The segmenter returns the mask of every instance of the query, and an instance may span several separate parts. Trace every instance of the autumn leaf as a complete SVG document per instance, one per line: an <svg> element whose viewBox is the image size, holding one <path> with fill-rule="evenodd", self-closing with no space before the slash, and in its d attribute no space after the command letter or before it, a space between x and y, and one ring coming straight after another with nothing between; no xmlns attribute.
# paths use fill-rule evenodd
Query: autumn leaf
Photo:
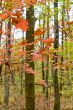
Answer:
<svg viewBox="0 0 73 110"><path fill-rule="evenodd" d="M22 21L21 17L22 15L23 14L19 11L15 11L17 12L15 13L10 14L12 15L12 24L15 25Z"/></svg>
<svg viewBox="0 0 73 110"><path fill-rule="evenodd" d="M38 72L36 72L30 67L28 63L25 63L23 67L25 72L28 74L32 74L34 75Z"/></svg>
<svg viewBox="0 0 73 110"><path fill-rule="evenodd" d="M23 46L29 46L33 45L37 43L37 41L31 42L32 43L27 43L27 41L26 40L22 41L16 45Z"/></svg>
<svg viewBox="0 0 73 110"><path fill-rule="evenodd" d="M45 80L39 80L38 83L39 84L44 86L47 87L49 86L47 85Z"/></svg>
<svg viewBox="0 0 73 110"><path fill-rule="evenodd" d="M32 61L36 61L39 60L40 61L44 60L41 54L37 53L38 52L34 52L30 54L32 55Z"/></svg>
<svg viewBox="0 0 73 110"><path fill-rule="evenodd" d="M53 38L49 38L45 40L41 40L42 42L47 44L48 43L53 43L54 41L54 39Z"/></svg>
<svg viewBox="0 0 73 110"><path fill-rule="evenodd" d="M21 18L22 14L21 11L16 11L16 13L11 13L12 17L19 18Z"/></svg>
<svg viewBox="0 0 73 110"><path fill-rule="evenodd" d="M22 41L19 43L17 44L23 46L27 44L27 41L25 40L23 41Z"/></svg>
<svg viewBox="0 0 73 110"><path fill-rule="evenodd" d="M37 2L41 4L45 5L45 0L38 0Z"/></svg>
<svg viewBox="0 0 73 110"><path fill-rule="evenodd" d="M38 42L37 41L33 41L35 42L27 43L26 46L28 46L34 45Z"/></svg>
<svg viewBox="0 0 73 110"><path fill-rule="evenodd" d="M8 15L6 14L0 14L0 19L3 20L7 19L8 17Z"/></svg>
<svg viewBox="0 0 73 110"><path fill-rule="evenodd" d="M12 24L15 25L19 23L21 19L20 18L18 19L13 17L12 20Z"/></svg>
<svg viewBox="0 0 73 110"><path fill-rule="evenodd" d="M8 35L12 34L12 32L10 32L10 30L5 31L7 32L3 32L3 35L7 36Z"/></svg>
<svg viewBox="0 0 73 110"><path fill-rule="evenodd" d="M22 57L22 56L26 56L26 51L20 50L18 51L17 52L17 56Z"/></svg>
<svg viewBox="0 0 73 110"><path fill-rule="evenodd" d="M15 14L16 17L17 15L17 18L20 18L22 15L21 11L17 11Z"/></svg>
<svg viewBox="0 0 73 110"><path fill-rule="evenodd" d="M2 34L2 30L0 30L0 34Z"/></svg>
<svg viewBox="0 0 73 110"><path fill-rule="evenodd" d="M7 44L8 49L9 48L12 48L13 46L13 44Z"/></svg>
<svg viewBox="0 0 73 110"><path fill-rule="evenodd" d="M69 22L67 22L68 25L72 25L73 23L73 21Z"/></svg>
<svg viewBox="0 0 73 110"><path fill-rule="evenodd" d="M35 4L36 4L37 1L35 0L25 0L26 7L27 6L31 6Z"/></svg>
<svg viewBox="0 0 73 110"><path fill-rule="evenodd" d="M15 28L19 28L23 30L24 31L26 31L28 28L28 24L27 20L21 20L18 24L14 25L17 27Z"/></svg>
<svg viewBox="0 0 73 110"><path fill-rule="evenodd" d="M43 30L39 29L35 31L33 35L33 36L37 36L42 35L45 33L45 30Z"/></svg>

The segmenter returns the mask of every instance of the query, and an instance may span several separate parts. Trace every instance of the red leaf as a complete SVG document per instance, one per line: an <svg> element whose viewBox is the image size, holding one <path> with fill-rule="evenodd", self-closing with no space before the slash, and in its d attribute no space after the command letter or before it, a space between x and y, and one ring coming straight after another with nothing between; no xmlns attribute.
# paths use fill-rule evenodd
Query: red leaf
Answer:
<svg viewBox="0 0 73 110"><path fill-rule="evenodd" d="M35 31L33 35L34 36L43 35L45 32L45 30L44 30L39 29Z"/></svg>
<svg viewBox="0 0 73 110"><path fill-rule="evenodd" d="M2 34L2 30L0 30L0 34Z"/></svg>
<svg viewBox="0 0 73 110"><path fill-rule="evenodd" d="M25 46L27 43L27 41L25 40L19 43L18 44L18 45L23 46Z"/></svg>
<svg viewBox="0 0 73 110"><path fill-rule="evenodd" d="M27 73L35 75L37 72L36 72L30 67L28 63L25 63L24 66L24 71Z"/></svg>
<svg viewBox="0 0 73 110"><path fill-rule="evenodd" d="M6 14L0 14L0 19L4 20L7 19L8 15Z"/></svg>
<svg viewBox="0 0 73 110"><path fill-rule="evenodd" d="M45 40L42 40L43 43L53 43L54 41L54 39L53 38L49 38Z"/></svg>
<svg viewBox="0 0 73 110"><path fill-rule="evenodd" d="M21 20L17 25L16 23L16 28L19 28L23 30L24 31L26 31L28 28L28 24L27 20Z"/></svg>

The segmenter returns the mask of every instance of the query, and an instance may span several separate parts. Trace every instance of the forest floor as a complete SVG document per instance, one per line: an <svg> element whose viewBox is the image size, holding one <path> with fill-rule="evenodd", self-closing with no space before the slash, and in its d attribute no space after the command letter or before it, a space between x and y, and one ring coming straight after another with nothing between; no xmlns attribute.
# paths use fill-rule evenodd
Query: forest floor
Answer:
<svg viewBox="0 0 73 110"><path fill-rule="evenodd" d="M0 110L25 110L24 105L25 105L25 101L24 96L20 95L20 96L10 98L8 107L5 108L5 104L4 106L0 101ZM40 94L37 94L36 97L36 110L53 110L53 108L54 100L52 96L50 96L48 100L45 98L46 97ZM73 110L73 97L62 97L61 100L61 110Z"/></svg>
<svg viewBox="0 0 73 110"><path fill-rule="evenodd" d="M9 105L5 107L5 105L3 103L5 90L4 89L4 83L0 84L0 110L25 110L25 91L24 93L25 89L23 85L23 93L24 94L20 95L20 90L21 90L19 81L19 79L17 83L16 81L16 85L12 85L10 82L10 86L9 101ZM35 107L36 109L34 110L53 110L54 100L54 95L53 86L52 88L48 88L48 94L49 92L48 101L47 98L46 99L45 94L42 93L42 87L40 86L36 86L35 91L36 89L35 103ZM61 103L60 107L61 105L61 110L73 110L73 96L72 92L73 94L72 88L67 88L69 89L63 88L63 95L61 97Z"/></svg>

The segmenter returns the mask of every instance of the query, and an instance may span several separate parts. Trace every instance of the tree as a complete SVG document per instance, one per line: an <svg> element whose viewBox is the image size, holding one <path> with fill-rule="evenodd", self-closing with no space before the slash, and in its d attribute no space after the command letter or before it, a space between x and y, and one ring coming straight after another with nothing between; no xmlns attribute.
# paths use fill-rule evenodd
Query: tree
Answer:
<svg viewBox="0 0 73 110"><path fill-rule="evenodd" d="M1 30L0 37L0 49L1 47L1 41L2 29L2 22L0 22L0 32ZM2 80L2 64L0 64L0 72L1 82ZM0 8L2 4L2 0L0 2Z"/></svg>
<svg viewBox="0 0 73 110"><path fill-rule="evenodd" d="M6 106L8 106L9 100L9 86L10 72L10 63L11 55L10 46L8 45L11 45L11 41L10 40L11 36L10 32L7 36L6 45L6 50L5 63L5 70L4 83L5 94L4 95L4 102ZM11 19L9 17L7 27L7 33L8 31L11 32Z"/></svg>
<svg viewBox="0 0 73 110"><path fill-rule="evenodd" d="M35 95L34 80L34 75L27 72L25 74L25 109L28 110L35 110ZM34 37L32 36L34 32L34 10L33 6L31 6L27 9L26 14L26 18L29 24L29 28L26 32L26 37L27 43L32 43L34 41ZM29 46L31 47L27 46L26 47L26 53L27 51L26 61L33 70L34 70L34 63L35 62L31 61L31 52L33 51L34 47L34 45Z"/></svg>
<svg viewBox="0 0 73 110"><path fill-rule="evenodd" d="M60 94L59 89L58 76L57 72L58 72L57 68L56 68L54 69L53 70L53 76L54 90L54 96L55 94L54 99L55 97L54 104L54 110L60 110ZM58 49L59 43L59 33L58 20L58 0L55 0L54 3L54 38L55 36L54 47L56 49ZM57 65L58 57L55 51L54 55L54 59L53 57L54 63L53 64L54 66L53 67Z"/></svg>

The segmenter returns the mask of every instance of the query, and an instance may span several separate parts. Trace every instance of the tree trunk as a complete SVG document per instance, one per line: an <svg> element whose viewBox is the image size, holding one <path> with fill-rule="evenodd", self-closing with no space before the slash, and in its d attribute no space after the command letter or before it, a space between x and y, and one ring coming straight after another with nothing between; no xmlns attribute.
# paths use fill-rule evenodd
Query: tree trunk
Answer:
<svg viewBox="0 0 73 110"><path fill-rule="evenodd" d="M35 110L35 95L34 80L34 75L30 73L25 73L25 110ZM28 43L30 43L34 41L34 37L32 35L34 32L34 9L32 5L31 8L30 6L28 10L27 8L26 14L26 18L29 24L29 28L26 33L26 39ZM31 66L34 71L34 62L31 61L31 53L34 48L34 45L30 45L32 46L26 46L27 56L26 57L26 61L30 66L30 68Z"/></svg>
<svg viewBox="0 0 73 110"><path fill-rule="evenodd" d="M6 54L7 60L5 57L5 70L4 83L5 94L4 95L4 102L5 106L7 106L9 102L9 86L10 72L10 68L9 70L10 66L11 53L9 45L11 44L10 37L11 39L11 35L9 34L8 34L6 42L6 47L7 53ZM9 18L8 22L7 31L11 31L11 22Z"/></svg>
<svg viewBox="0 0 73 110"><path fill-rule="evenodd" d="M49 38L49 22L50 14L49 16L50 12L50 4L49 6L50 2L48 1L47 9L48 9L47 24L47 38ZM46 74L46 82L48 86L48 84L49 72L49 63L50 65L49 60L49 54L46 59L46 69L47 67ZM46 97L48 100L48 88L46 88ZM50 49L46 50L49 51L49 50Z"/></svg>
<svg viewBox="0 0 73 110"><path fill-rule="evenodd" d="M1 83L2 81L2 64L0 64L0 71ZM2 30L2 22L0 22L0 30ZM0 49L1 47L1 32L0 34ZM2 0L0 0L0 8L2 4Z"/></svg>
<svg viewBox="0 0 73 110"><path fill-rule="evenodd" d="M64 45L63 47L64 43L63 45L64 41L64 25L65 13L65 2L63 2L62 11L62 44L60 45L62 45L61 49L62 47L62 52L61 61L61 65L63 65L63 59L64 61L63 56L63 51ZM62 81L63 75L63 69L61 69L61 74L60 87L60 95L62 95L62 94L61 91L62 93L63 80Z"/></svg>
<svg viewBox="0 0 73 110"><path fill-rule="evenodd" d="M60 94L59 89L58 76L57 72L58 72L57 68L53 69L53 76L54 90L54 96L55 94L54 99L55 97L54 102L54 109L52 110L60 110ZM58 20L58 0L55 0L54 3L54 35L55 39L54 46L55 49L58 49L59 43L59 33ZM57 66L57 63L58 57L56 53L54 53L54 59L53 57L54 61L53 65L54 63L54 66Z"/></svg>
<svg viewBox="0 0 73 110"><path fill-rule="evenodd" d="M45 80L45 70L44 72L45 65L45 61L46 60L42 61L42 79ZM45 15L43 13L43 31L45 27L45 16L44 18ZM45 87L43 85L43 93L45 93ZM42 43L42 49L44 49L44 43ZM45 38L45 34L44 33L42 37L43 37L44 40ZM43 59L45 59L44 55L43 57L42 55Z"/></svg>

